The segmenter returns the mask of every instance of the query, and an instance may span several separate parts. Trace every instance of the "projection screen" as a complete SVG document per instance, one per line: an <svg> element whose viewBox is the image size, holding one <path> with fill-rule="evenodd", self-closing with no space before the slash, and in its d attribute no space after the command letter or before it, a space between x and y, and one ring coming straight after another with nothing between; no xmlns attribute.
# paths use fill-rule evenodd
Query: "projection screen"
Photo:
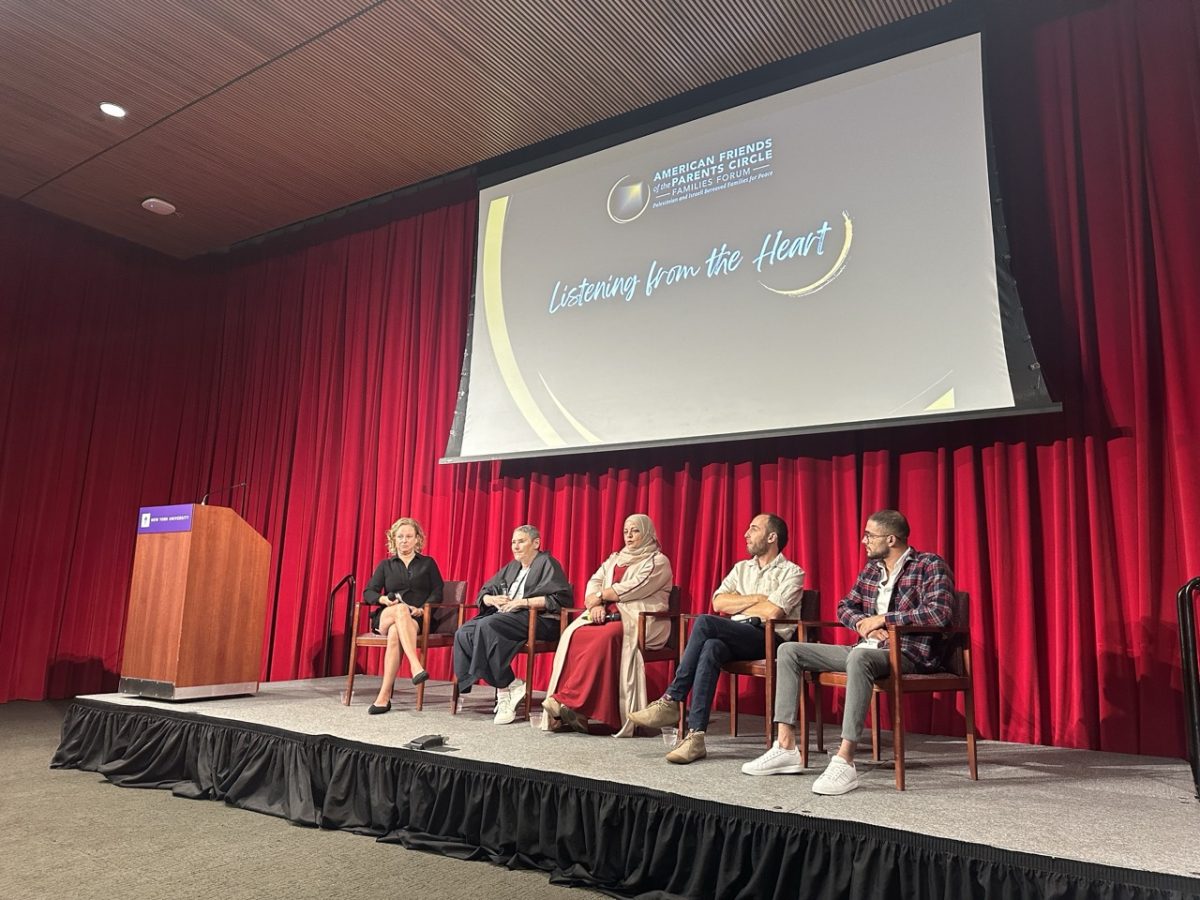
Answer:
<svg viewBox="0 0 1200 900"><path fill-rule="evenodd" d="M732 108L486 188L480 192L475 298L459 402L446 460L511 457L820 430L1050 406L1013 292L1002 315L1007 273L998 274L978 35L971 35Z"/></svg>

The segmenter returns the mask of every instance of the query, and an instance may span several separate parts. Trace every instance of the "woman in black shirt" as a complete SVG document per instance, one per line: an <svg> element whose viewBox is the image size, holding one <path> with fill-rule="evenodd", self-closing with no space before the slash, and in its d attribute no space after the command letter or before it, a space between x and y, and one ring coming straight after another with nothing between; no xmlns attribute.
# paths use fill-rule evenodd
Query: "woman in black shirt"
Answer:
<svg viewBox="0 0 1200 900"><path fill-rule="evenodd" d="M389 639L385 653L383 678L378 696L367 712L373 715L388 712L391 708L391 699L402 653L409 661L413 685L424 683L428 675L417 652L418 619L427 612L422 608L428 603L437 603L441 601L444 582L436 562L431 558L420 553L425 541L425 534L419 523L411 518L400 518L385 532L390 557L379 564L363 592L365 604L378 606L371 615L372 629Z"/></svg>

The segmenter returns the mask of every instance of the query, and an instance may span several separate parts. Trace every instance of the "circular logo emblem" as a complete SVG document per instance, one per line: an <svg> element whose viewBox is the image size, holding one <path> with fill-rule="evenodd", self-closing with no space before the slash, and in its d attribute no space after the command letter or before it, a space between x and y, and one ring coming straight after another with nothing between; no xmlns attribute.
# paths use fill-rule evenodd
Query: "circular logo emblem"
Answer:
<svg viewBox="0 0 1200 900"><path fill-rule="evenodd" d="M614 184L608 196L607 209L609 217L617 224L626 224L635 220L645 211L649 204L651 195L649 184L644 180L626 175Z"/></svg>

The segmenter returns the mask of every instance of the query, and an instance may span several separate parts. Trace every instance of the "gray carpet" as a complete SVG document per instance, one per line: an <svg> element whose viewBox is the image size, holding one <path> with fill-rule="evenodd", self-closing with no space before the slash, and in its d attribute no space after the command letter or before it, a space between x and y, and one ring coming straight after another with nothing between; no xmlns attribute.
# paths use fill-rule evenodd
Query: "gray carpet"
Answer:
<svg viewBox="0 0 1200 900"><path fill-rule="evenodd" d="M661 739L629 739L538 732L521 722L499 727L492 724L493 689L476 686L459 716L449 715L449 684L429 682L424 711L417 714L411 685L397 692L392 713L371 717L365 713L377 690L378 678L358 677L352 706L341 705L342 678L264 684L257 697L171 704L100 694L96 698L263 724L306 734L327 734L378 745L397 746L422 733L444 733L458 755L524 767L531 762L601 782L617 781L719 802L831 818L849 819L1025 852L1192 877L1200 875L1200 804L1194 797L1189 768L1184 760L1093 752L981 741L979 782L968 779L964 740L913 735L909 739L907 791L896 792L890 766L870 764L869 751L860 754L860 789L843 797L820 797L811 793L811 783L826 761L813 753L814 774L753 778L740 774L740 765L763 751L762 719L743 715L740 737L728 737L728 717L718 712L709 728L708 759L686 766L666 764ZM837 730L829 727L826 738L833 747Z"/></svg>
<svg viewBox="0 0 1200 900"><path fill-rule="evenodd" d="M168 791L117 789L94 773L48 769L68 703L14 703L0 704L0 896L9 900L124 898L128 900L235 900L268 897L372 900L376 898L419 897L423 900L448 900L468 896L515 900L599 896L592 892L549 885L546 874L529 871L511 871L482 862L465 862L375 842L370 837L294 826L284 821L216 803L178 799ZM212 714L213 707L193 704L190 708Z"/></svg>

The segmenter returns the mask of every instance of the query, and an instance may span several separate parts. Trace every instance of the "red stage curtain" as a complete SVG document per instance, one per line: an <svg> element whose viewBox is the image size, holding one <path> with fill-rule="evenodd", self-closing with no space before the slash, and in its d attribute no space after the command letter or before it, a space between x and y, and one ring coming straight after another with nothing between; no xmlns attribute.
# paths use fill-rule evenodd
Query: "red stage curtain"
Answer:
<svg viewBox="0 0 1200 900"><path fill-rule="evenodd" d="M617 543L624 515L641 510L655 518L690 610L705 610L713 586L744 550L740 535L755 511L777 511L793 526L789 553L823 592L828 615L863 563L858 538L867 513L895 505L912 519L915 545L945 554L974 598L978 722L987 738L1171 755L1184 753L1173 590L1200 567L1186 515L1200 508L1200 468L1195 460L1200 383L1198 310L1200 223L1194 200L1200 161L1196 6L1188 3L1122 1L1042 24L996 21L987 41L989 89L1016 268L1036 345L1063 415L521 462L439 466L457 391L473 254L474 203L457 205L312 247L253 261L183 268L97 241L7 207L0 290L7 402L0 412L5 587L0 612L0 698L56 696L113 687L138 504L196 499L208 488L249 480L245 516L273 543L272 606L263 670L267 680L311 676L318 671L329 587L347 571L365 579L384 551L382 531L399 514L420 518L445 575L477 585L505 559L511 527L533 521L578 586ZM961 714L944 703L913 703L913 729L960 734ZM613 389L647 364L631 359L613 368ZM730 372L751 390L770 390L765 373ZM862 363L885 372L904 358L890 351Z"/></svg>
<svg viewBox="0 0 1200 900"><path fill-rule="evenodd" d="M189 445L203 398L193 376L206 366L209 300L174 262L10 204L0 206L0 605L0 699L58 697L113 685L120 658L124 609L131 572L135 508L144 499L190 495L198 481Z"/></svg>

